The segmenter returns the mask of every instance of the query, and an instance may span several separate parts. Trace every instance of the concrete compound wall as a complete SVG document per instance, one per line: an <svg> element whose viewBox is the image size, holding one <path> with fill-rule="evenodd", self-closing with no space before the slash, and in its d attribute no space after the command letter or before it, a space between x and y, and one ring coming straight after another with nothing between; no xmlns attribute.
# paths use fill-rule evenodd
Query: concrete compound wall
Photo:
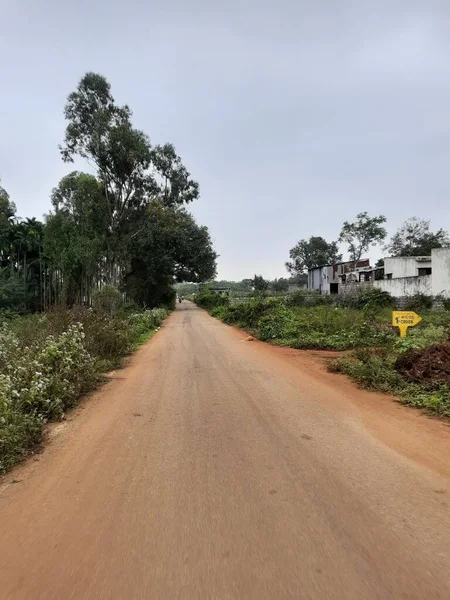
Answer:
<svg viewBox="0 0 450 600"><path fill-rule="evenodd" d="M432 295L432 281L433 275L427 275L423 276L402 277L395 279L389 279L377 280L373 282L374 287L381 290L389 292L392 296L397 298L413 296L417 294Z"/></svg>
<svg viewBox="0 0 450 600"><path fill-rule="evenodd" d="M441 295L446 297L450 297L450 248L432 249L432 289L431 293L433 296L437 296Z"/></svg>
<svg viewBox="0 0 450 600"><path fill-rule="evenodd" d="M348 282L344 284L339 284L339 295L354 296L358 295L359 293L364 292L371 289L374 285L374 281L365 281L361 282Z"/></svg>

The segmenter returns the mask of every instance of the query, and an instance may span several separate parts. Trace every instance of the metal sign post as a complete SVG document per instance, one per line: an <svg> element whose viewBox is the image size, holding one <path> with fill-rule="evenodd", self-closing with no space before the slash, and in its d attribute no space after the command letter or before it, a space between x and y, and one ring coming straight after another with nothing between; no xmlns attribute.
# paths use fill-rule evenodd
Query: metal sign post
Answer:
<svg viewBox="0 0 450 600"><path fill-rule="evenodd" d="M407 334L407 329L420 323L422 319L419 315L412 311L393 311L392 316L392 325L399 328L400 333L400 337L405 338Z"/></svg>

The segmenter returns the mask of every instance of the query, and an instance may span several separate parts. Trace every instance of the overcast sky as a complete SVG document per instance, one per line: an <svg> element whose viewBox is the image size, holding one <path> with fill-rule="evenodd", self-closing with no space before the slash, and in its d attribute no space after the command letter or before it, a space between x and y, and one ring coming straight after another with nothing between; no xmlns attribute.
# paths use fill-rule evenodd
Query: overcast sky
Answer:
<svg viewBox="0 0 450 600"><path fill-rule="evenodd" d="M342 223L361 211L386 215L391 233L410 215L431 219L433 227L450 228L450 1L340 0L243 0L237 1L191 0L0 0L0 177L22 217L41 215L49 210L50 189L72 168L61 161L57 146L64 138L64 101L86 71L96 71L106 76L118 103L128 103L134 112L134 123L156 143L172 141L194 177L201 183L201 198L191 209L200 223L208 225L219 255L219 277L237 279L260 273L271 278L285 275L284 266L290 248L300 239L314 234L336 240Z"/></svg>

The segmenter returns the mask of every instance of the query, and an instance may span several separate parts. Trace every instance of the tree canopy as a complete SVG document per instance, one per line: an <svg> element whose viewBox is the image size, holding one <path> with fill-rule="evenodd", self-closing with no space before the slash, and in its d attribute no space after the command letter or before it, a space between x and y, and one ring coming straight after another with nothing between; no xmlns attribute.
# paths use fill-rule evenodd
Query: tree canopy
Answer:
<svg viewBox="0 0 450 600"><path fill-rule="evenodd" d="M358 262L362 257L363 253L367 252L370 247L383 242L387 234L386 230L383 226L387 218L381 215L373 217L370 217L366 211L358 214L353 222L345 221L341 230L339 241L347 244L347 249L355 269Z"/></svg>
<svg viewBox="0 0 450 600"><path fill-rule="evenodd" d="M207 228L198 224L185 207L199 196L199 185L190 175L172 144L152 145L148 136L133 126L131 109L126 105L118 106L112 94L110 84L101 74L87 73L68 97L64 112L67 123L64 142L60 149L63 160L70 163L77 157L84 159L95 174L74 171L63 177L51 194L52 209L42 224L34 219L20 220L15 217L15 206L4 189L0 185L0 306L9 303L13 294L28 309L41 310L58 303L75 304L91 304L93 293L106 284L113 284L131 300L150 306L169 301L173 294L173 283L184 281L205 282L215 275L217 257Z"/></svg>
<svg viewBox="0 0 450 600"><path fill-rule="evenodd" d="M415 217L411 217L405 221L395 234L393 235L385 249L389 252L391 256L430 256L432 248L450 247L450 240L448 232L441 228L434 232L430 231L430 221L425 220Z"/></svg>
<svg viewBox="0 0 450 600"><path fill-rule="evenodd" d="M179 206L195 200L199 195L199 185L192 178L171 143L152 146L147 134L133 127L131 122L132 112L128 105L118 106L111 92L110 84L103 76L95 73L87 73L80 81L76 90L69 95L65 109L67 124L64 143L60 148L63 160L72 163L76 155L83 158L96 169L98 180L104 191L104 215L107 233L106 240L107 270L106 274L111 282L117 283L118 268L123 269L123 246L129 243L139 229L143 213L151 202L158 202L167 207Z"/></svg>
<svg viewBox="0 0 450 600"><path fill-rule="evenodd" d="M269 287L269 282L263 278L263 276L255 274L252 281L252 287L255 293L260 294L265 294L267 291Z"/></svg>
<svg viewBox="0 0 450 600"><path fill-rule="evenodd" d="M337 242L332 242L328 243L322 236L311 236L308 240L304 239L300 241L289 251L290 261L286 263L287 270L293 275L300 275L309 269L320 266L341 261L342 257L338 250Z"/></svg>

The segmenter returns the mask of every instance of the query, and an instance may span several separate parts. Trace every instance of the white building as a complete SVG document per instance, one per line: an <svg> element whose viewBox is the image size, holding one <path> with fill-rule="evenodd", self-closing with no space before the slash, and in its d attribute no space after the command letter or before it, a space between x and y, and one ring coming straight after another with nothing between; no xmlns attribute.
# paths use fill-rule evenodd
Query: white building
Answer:
<svg viewBox="0 0 450 600"><path fill-rule="evenodd" d="M384 259L384 267L385 279L396 279L406 277L414 277L427 275L431 275L432 269L432 261L431 256L419 256L417 257L392 257Z"/></svg>
<svg viewBox="0 0 450 600"><path fill-rule="evenodd" d="M357 263L355 270L353 262L349 261L315 267L308 270L308 289L319 291L322 294L336 294L341 293L342 286L346 283L347 279L351 281L365 281L367 271L372 272L369 259L360 259Z"/></svg>
<svg viewBox="0 0 450 600"><path fill-rule="evenodd" d="M439 249L433 249L431 254L432 268L432 296L443 296L449 298L450 296L450 248L443 248Z"/></svg>
<svg viewBox="0 0 450 600"><path fill-rule="evenodd" d="M384 259L384 279L374 281L374 287L387 291L394 297L407 297L422 294L429 296L441 296L450 297L450 248L432 249L431 256L405 257L393 257Z"/></svg>

